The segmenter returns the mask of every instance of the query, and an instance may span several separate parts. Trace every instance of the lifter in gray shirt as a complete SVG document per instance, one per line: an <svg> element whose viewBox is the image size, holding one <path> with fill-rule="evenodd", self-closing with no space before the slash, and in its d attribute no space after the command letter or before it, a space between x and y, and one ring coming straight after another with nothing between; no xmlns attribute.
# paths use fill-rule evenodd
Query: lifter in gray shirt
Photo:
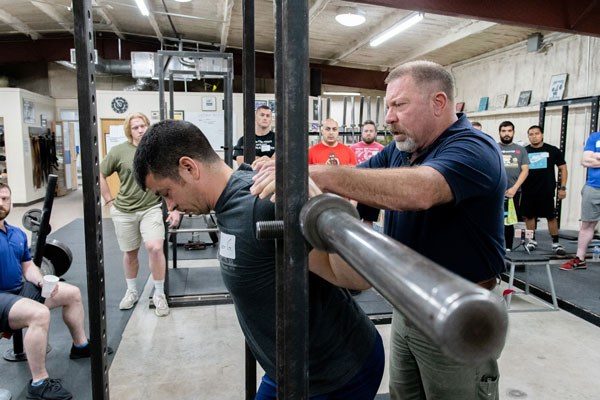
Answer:
<svg viewBox="0 0 600 400"><path fill-rule="evenodd" d="M258 241L255 236L255 221L274 219L274 204L249 193L254 173L245 163L235 172L219 158L202 132L195 126L187 122L166 120L153 125L144 136L138 147L134 160L134 169L137 183L164 198L170 210L178 210L186 213L205 214L214 209L221 234L219 245L219 258L223 280L232 297L239 323L249 346L257 360L266 372L255 399L276 399L275 349L275 241ZM382 340L373 324L345 289L340 287L365 290L370 285L340 258L314 249L309 255L309 393L311 397L323 395L333 398L360 400L371 400L375 397L383 375L384 357Z"/></svg>
<svg viewBox="0 0 600 400"><path fill-rule="evenodd" d="M503 121L499 127L499 136L501 141L498 143L502 154L507 178L507 189L505 193L506 198L513 198L518 220L521 220L520 209L521 192L520 187L528 176L529 168L529 159L525 148L513 142L514 136L514 126L512 122L508 121ZM506 252L512 249L514 237L514 225L505 225L505 234Z"/></svg>

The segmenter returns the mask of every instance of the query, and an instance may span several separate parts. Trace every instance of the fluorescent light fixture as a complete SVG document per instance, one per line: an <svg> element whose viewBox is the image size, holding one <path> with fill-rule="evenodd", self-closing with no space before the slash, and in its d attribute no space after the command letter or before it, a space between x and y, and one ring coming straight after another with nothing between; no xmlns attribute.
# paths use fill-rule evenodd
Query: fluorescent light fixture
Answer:
<svg viewBox="0 0 600 400"><path fill-rule="evenodd" d="M379 34L369 42L371 47L376 47L393 37L405 30L411 27L421 21L425 16L421 13L413 13L392 26L392 27L383 32Z"/></svg>
<svg viewBox="0 0 600 400"><path fill-rule="evenodd" d="M177 2L184 3L191 2L191 0L174 0Z"/></svg>
<svg viewBox="0 0 600 400"><path fill-rule="evenodd" d="M149 16L149 10L145 3L145 0L136 0L136 3L140 11L143 16Z"/></svg>
<svg viewBox="0 0 600 400"><path fill-rule="evenodd" d="M335 17L336 21L342 25L346 26L351 27L357 26L363 24L366 20L365 13L357 8L355 7L340 7Z"/></svg>
<svg viewBox="0 0 600 400"><path fill-rule="evenodd" d="M338 96L360 96L360 93L358 92L338 92L333 91L329 92L323 92L323 95Z"/></svg>

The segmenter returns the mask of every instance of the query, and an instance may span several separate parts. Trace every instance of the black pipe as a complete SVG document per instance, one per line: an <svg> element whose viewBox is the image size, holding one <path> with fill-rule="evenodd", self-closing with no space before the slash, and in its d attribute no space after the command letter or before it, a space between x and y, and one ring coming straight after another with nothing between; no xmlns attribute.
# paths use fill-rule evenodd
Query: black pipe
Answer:
<svg viewBox="0 0 600 400"><path fill-rule="evenodd" d="M308 119L308 75L309 69L308 46L308 5L306 1L285 0L281 1L281 25L275 25L282 40L280 57L277 63L283 63L281 77L283 81L283 90L279 94L283 101L278 103L278 112L283 112L283 124L276 127L285 133L283 152L276 157L282 158L285 166L281 171L290 184L286 185L283 201L284 240L283 273L277 276L284 279L276 299L282 303L277 305L277 394L279 399L295 400L308 399L308 261L306 244L298 227L299 212L307 198L308 190L306 123Z"/></svg>
<svg viewBox="0 0 600 400"><path fill-rule="evenodd" d="M254 0L243 0L243 52L242 56L243 68L243 76L244 126L244 147L243 154L245 162L251 165L254 160L256 155L255 142L255 32L254 9Z"/></svg>
<svg viewBox="0 0 600 400"><path fill-rule="evenodd" d="M48 177L45 196L42 210L38 232L34 246L33 263L41 268L47 236L50 232L50 217L53 205L54 198L57 182L57 175L51 174Z"/></svg>
<svg viewBox="0 0 600 400"><path fill-rule="evenodd" d="M84 211L84 229L87 275L89 329L90 333L92 393L92 400L109 399L109 390L106 335L105 278L103 260L102 216L99 177L98 133L96 106L95 70L93 59L94 50L93 13L90 0L73 1L74 36L75 40L77 71L78 103L81 146Z"/></svg>

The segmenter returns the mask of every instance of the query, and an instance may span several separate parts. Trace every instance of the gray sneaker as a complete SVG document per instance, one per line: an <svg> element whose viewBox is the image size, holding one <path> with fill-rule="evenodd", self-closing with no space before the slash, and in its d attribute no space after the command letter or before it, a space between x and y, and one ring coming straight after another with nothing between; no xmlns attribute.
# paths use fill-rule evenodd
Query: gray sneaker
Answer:
<svg viewBox="0 0 600 400"><path fill-rule="evenodd" d="M536 250L537 246L537 241L533 240L529 240L526 246L529 251L533 251Z"/></svg>
<svg viewBox="0 0 600 400"><path fill-rule="evenodd" d="M155 294L153 297L153 303L155 307L155 314L160 317L167 316L170 312L166 297L164 294Z"/></svg>
<svg viewBox="0 0 600 400"><path fill-rule="evenodd" d="M119 305L120 310L128 310L134 307L134 306L137 302L139 300L139 296L137 291L135 290L129 290L128 288L124 296Z"/></svg>

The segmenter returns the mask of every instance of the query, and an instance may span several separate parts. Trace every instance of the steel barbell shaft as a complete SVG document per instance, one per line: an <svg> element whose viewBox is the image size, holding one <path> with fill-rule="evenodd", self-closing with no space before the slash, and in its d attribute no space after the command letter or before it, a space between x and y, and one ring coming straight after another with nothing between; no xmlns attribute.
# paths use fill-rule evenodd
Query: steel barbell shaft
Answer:
<svg viewBox="0 0 600 400"><path fill-rule="evenodd" d="M357 219L356 211L351 211L350 203L336 195L326 194L311 198L305 205L300 215L303 234L313 247L338 254L359 273L385 298L410 321L428 336L449 356L459 361L475 362L498 357L504 345L508 324L507 310L500 298L489 291L451 272L389 237L375 231Z"/></svg>

